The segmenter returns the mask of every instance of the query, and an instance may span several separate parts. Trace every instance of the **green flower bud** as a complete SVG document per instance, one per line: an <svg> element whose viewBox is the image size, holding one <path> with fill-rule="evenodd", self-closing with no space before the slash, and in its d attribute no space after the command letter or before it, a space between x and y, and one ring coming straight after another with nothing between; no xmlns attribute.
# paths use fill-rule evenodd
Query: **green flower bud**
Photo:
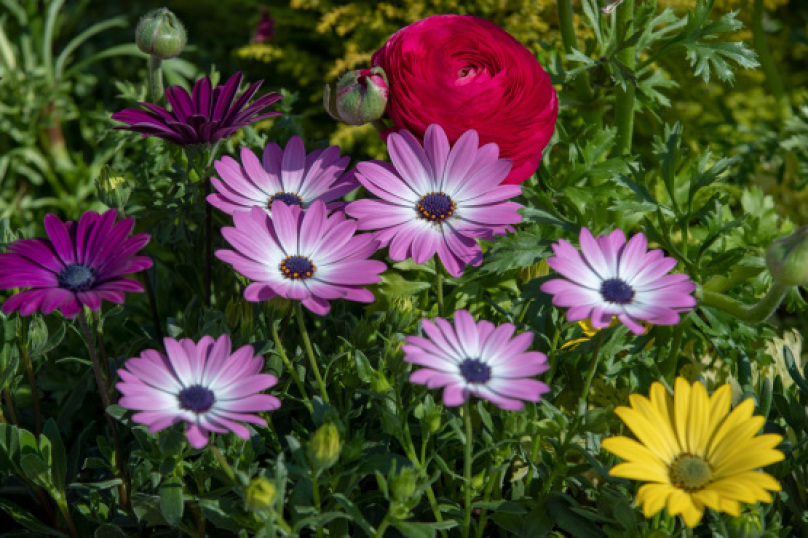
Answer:
<svg viewBox="0 0 808 538"><path fill-rule="evenodd" d="M123 211L132 191L135 182L127 176L117 172L107 165L101 169L100 178L95 182L98 197L101 202L110 208Z"/></svg>
<svg viewBox="0 0 808 538"><path fill-rule="evenodd" d="M353 125L363 125L380 119L385 111L388 98L388 81L383 69L379 67L374 68L351 71L343 75L338 81L334 90L327 84L324 90L324 105L327 111L334 119Z"/></svg>
<svg viewBox="0 0 808 538"><path fill-rule="evenodd" d="M325 423L314 434L309 443L308 450L311 463L318 470L325 470L331 467L338 461L341 450L341 442L339 433L335 424L331 423Z"/></svg>
<svg viewBox="0 0 808 538"><path fill-rule="evenodd" d="M399 472L388 478L390 489L393 499L404 502L409 500L416 494L418 483L418 473L412 466L404 466Z"/></svg>
<svg viewBox="0 0 808 538"><path fill-rule="evenodd" d="M731 517L728 527L731 536L739 538L758 538L764 535L765 527L760 512L754 506L746 508L738 517Z"/></svg>
<svg viewBox="0 0 808 538"><path fill-rule="evenodd" d="M262 477L258 477L251 480L245 491L245 498L248 508L257 511L266 511L270 509L275 500L277 491L275 485L268 480Z"/></svg>
<svg viewBox="0 0 808 538"><path fill-rule="evenodd" d="M140 19L136 29L136 42L139 49L143 52L162 60L173 58L179 55L184 48L187 38L185 28L176 16L166 8L159 8L148 13Z"/></svg>
<svg viewBox="0 0 808 538"><path fill-rule="evenodd" d="M371 374L371 382L370 380L371 390L377 393L385 394L390 391L391 385L384 374L374 370Z"/></svg>
<svg viewBox="0 0 808 538"><path fill-rule="evenodd" d="M792 235L773 242L766 253L766 263L776 282L786 286L798 286L808 284L808 226L804 226L796 230Z"/></svg>

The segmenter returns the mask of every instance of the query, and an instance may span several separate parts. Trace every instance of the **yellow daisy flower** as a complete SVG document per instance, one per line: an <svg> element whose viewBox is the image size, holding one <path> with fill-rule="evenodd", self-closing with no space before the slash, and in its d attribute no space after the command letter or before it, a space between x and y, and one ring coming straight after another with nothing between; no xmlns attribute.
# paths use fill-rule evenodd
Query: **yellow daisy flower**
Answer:
<svg viewBox="0 0 808 538"><path fill-rule="evenodd" d="M772 476L757 469L784 459L783 454L774 448L782 441L782 436L775 434L756 435L766 420L760 416L752 416L755 402L750 398L741 403L730 413L731 385L723 385L709 396L704 385L698 382L690 384L682 377L676 379L673 399L660 383L653 383L649 398L636 394L629 396L630 407L617 407L615 412L636 436L637 440L622 436L613 437L602 441L603 448L626 460L610 470L612 476L649 482L639 488L635 502L643 507L645 518L651 517L665 507L672 516L681 515L686 525L691 528L700 522L706 507L738 517L741 503L773 502L769 491L779 491L782 487Z"/></svg>

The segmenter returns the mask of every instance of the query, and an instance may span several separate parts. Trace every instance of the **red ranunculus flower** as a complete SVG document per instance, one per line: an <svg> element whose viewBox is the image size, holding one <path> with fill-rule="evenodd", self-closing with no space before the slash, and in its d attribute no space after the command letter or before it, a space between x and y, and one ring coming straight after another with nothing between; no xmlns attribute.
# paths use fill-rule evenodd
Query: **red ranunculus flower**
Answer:
<svg viewBox="0 0 808 538"><path fill-rule="evenodd" d="M382 48L373 54L372 65L384 68L389 81L389 99L386 111L398 130L405 128L422 138L427 127L433 123L441 124L452 144L466 131L473 129L478 132L481 145L492 142L499 146L500 157L513 160L513 167L503 184L519 184L534 173L538 167L542 152L552 136L558 111L557 97L549 77L532 54L512 36L490 21L472 16L438 15L420 20L394 33Z"/></svg>

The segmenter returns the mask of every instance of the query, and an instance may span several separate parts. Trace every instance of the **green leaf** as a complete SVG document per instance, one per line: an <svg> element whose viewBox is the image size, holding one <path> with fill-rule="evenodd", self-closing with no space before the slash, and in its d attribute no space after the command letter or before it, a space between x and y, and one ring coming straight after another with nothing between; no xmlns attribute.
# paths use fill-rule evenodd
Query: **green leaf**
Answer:
<svg viewBox="0 0 808 538"><path fill-rule="evenodd" d="M428 523L420 522L397 522L393 524L404 536L410 538L434 538L438 530L445 530L457 526L457 523L453 521L445 521L443 522Z"/></svg>
<svg viewBox="0 0 808 538"><path fill-rule="evenodd" d="M408 280L398 273L389 273L381 275L382 281L381 287L385 296L409 296L416 295L421 292L431 288L432 282L424 282Z"/></svg>
<svg viewBox="0 0 808 538"><path fill-rule="evenodd" d="M374 533L372 526L368 523L364 516L352 501L342 494L340 493L335 493L332 497L338 502L349 516L353 523L359 526L368 536L372 536Z"/></svg>
<svg viewBox="0 0 808 538"><path fill-rule="evenodd" d="M176 526L181 520L184 509L182 482L179 477L171 477L164 481L159 490L160 498L159 504L161 512L170 526Z"/></svg>
<svg viewBox="0 0 808 538"><path fill-rule="evenodd" d="M67 537L67 535L57 530L50 527L26 510L12 502L0 497L0 508L21 525L34 532L44 534L48 536Z"/></svg>
<svg viewBox="0 0 808 538"><path fill-rule="evenodd" d="M495 273L500 274L512 269L517 269L530 266L545 258L549 255L549 241L543 239L542 234L537 230L522 230L517 234L512 234L498 239L493 249L487 253L481 269L482 273Z"/></svg>
<svg viewBox="0 0 808 538"><path fill-rule="evenodd" d="M39 486L49 490L55 489L51 480L49 468L47 464L39 455L30 453L23 455L20 459L20 466L24 474L30 481Z"/></svg>
<svg viewBox="0 0 808 538"><path fill-rule="evenodd" d="M53 418L49 418L46 422L43 429L43 433L51 443L51 479L56 490L63 494L65 490L66 476L66 454L65 447L56 423Z"/></svg>
<svg viewBox="0 0 808 538"><path fill-rule="evenodd" d="M97 528L94 533L94 538L127 538L128 534L124 532L121 528L117 526L112 524L106 523Z"/></svg>

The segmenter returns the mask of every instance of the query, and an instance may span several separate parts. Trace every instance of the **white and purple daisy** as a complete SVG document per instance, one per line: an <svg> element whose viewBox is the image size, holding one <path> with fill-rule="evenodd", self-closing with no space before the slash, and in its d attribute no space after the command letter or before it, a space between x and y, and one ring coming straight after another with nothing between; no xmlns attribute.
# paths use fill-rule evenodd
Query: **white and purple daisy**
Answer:
<svg viewBox="0 0 808 538"><path fill-rule="evenodd" d="M485 320L475 323L471 315L464 309L455 312L454 325L439 317L433 321L422 319L422 326L428 338L416 336L407 336L404 344L405 361L426 367L413 372L410 377L410 382L426 385L429 389L444 387L443 400L447 406L458 406L464 403L470 394L488 400L504 410L520 410L524 408L524 401L538 402L549 389L547 385L530 377L548 370L547 358L543 353L527 351L534 337L530 332L514 335L515 327L508 323L497 326Z"/></svg>
<svg viewBox="0 0 808 538"><path fill-rule="evenodd" d="M465 265L481 265L482 251L475 238L489 239L507 232L510 225L522 221L517 211L522 205L506 200L520 194L521 188L515 185L500 185L511 169L511 161L498 158L499 148L493 143L480 147L477 132L473 130L466 131L451 148L444 130L435 123L426 129L423 146L408 130L390 134L387 140L392 165L382 162L364 162L357 165L357 180L380 200L364 199L349 203L345 212L359 220L359 229L376 231L375 236L383 246L389 246L389 255L395 262L411 257L418 264L423 263L436 253L449 273L456 277L462 275Z"/></svg>
<svg viewBox="0 0 808 538"><path fill-rule="evenodd" d="M233 215L235 227L222 228L222 235L236 250L218 250L215 256L231 265L239 273L255 281L246 287L245 296L246 300L256 302L270 299L276 296L299 301L315 314L324 315L330 311L329 300L342 299L371 303L375 298L370 291L359 286L382 281L379 274L387 268L383 262L366 259L378 250L379 243L369 234L354 235L357 227L356 221L346 219L340 211L328 217L325 203L317 199L306 212L296 205L289 206L280 200L273 205L271 218L263 209L255 207L248 213L239 211Z"/></svg>
<svg viewBox="0 0 808 538"><path fill-rule="evenodd" d="M249 148L243 148L241 152L241 164L229 156L215 162L215 167L221 179L211 177L211 182L218 192L207 196L207 202L230 215L239 211L248 211L255 205L269 210L274 201L282 201L287 204L308 208L312 202L319 199L327 203L337 199L359 186L352 171L344 172L351 157L340 157L340 147L331 146L323 150L315 150L307 155L301 137L293 136L283 150L275 143L266 145L261 162Z"/></svg>
<svg viewBox="0 0 808 538"><path fill-rule="evenodd" d="M227 334L215 339L206 335L196 343L189 339L176 340L171 338L164 338L166 354L153 350L144 350L139 357L129 359L118 373L122 380L115 387L123 394L118 403L124 408L137 411L132 418L135 422L147 425L152 434L180 422L186 422L186 435L192 446L199 449L206 446L210 433L227 433L231 431L243 439L249 439L249 431L241 422L266 426L266 421L255 413L274 410L281 405L277 397L259 392L276 385L276 376L261 373L264 362L262 357L254 355L254 349L248 344L231 353L231 340Z"/></svg>
<svg viewBox="0 0 808 538"><path fill-rule="evenodd" d="M142 292L144 285L124 275L141 271L153 266L149 257L134 255L148 243L150 236L146 234L131 235L135 220L127 217L116 224L116 211L111 209L102 214L91 211L85 212L77 222L63 222L53 214L45 215L44 224L48 239L20 239L8 244L8 252L0 254L0 289L31 288L18 291L2 304L2 313L18 311L21 316L27 316L37 311L47 315L58 308L65 317L74 318L85 306L92 310L100 310L103 300L119 304L125 301L125 292Z"/></svg>
<svg viewBox="0 0 808 538"><path fill-rule="evenodd" d="M582 228L580 235L581 253L563 238L553 245L555 256L547 259L547 264L565 278L546 281L540 290L553 295L553 305L568 308L567 319L571 321L590 319L592 327L599 329L608 328L614 316L638 336L646 330L641 321L656 325L674 325L680 322L680 314L694 307L697 302L691 294L697 286L684 274L667 274L676 266L676 259L665 256L662 250L657 249L649 251L646 236L639 232L627 242L624 233L620 230L595 238L587 228Z"/></svg>

